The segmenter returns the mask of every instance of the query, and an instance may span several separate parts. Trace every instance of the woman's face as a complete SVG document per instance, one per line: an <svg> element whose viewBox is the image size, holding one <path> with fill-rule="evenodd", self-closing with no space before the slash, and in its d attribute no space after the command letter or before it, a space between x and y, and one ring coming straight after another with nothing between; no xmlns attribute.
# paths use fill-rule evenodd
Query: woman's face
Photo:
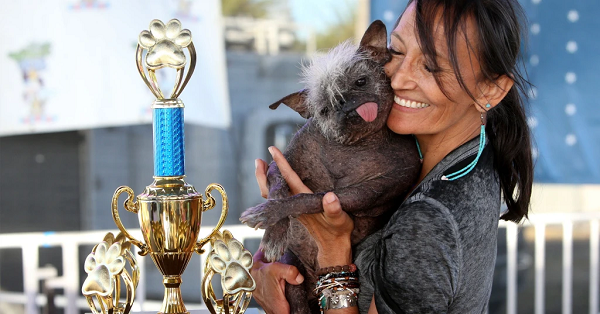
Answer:
<svg viewBox="0 0 600 314"><path fill-rule="evenodd" d="M430 135L457 136L466 132L478 132L477 124L480 123L480 114L473 99L462 89L457 80L448 58L447 47L442 24L436 22L435 43L437 54L438 69L431 69L432 65L428 65L425 57L420 49L414 24L415 14L415 6L414 1L405 11L397 27L392 33L389 48L393 58L385 67L386 73L391 79L391 84L395 94L394 105L387 122L388 127L396 133L401 134ZM457 53L460 72L466 85L475 96L480 95L476 88L480 67L476 56L468 48L464 34L460 33L457 37ZM466 29L472 44L476 37L472 21L467 21ZM437 84L432 71L439 72L448 99Z"/></svg>

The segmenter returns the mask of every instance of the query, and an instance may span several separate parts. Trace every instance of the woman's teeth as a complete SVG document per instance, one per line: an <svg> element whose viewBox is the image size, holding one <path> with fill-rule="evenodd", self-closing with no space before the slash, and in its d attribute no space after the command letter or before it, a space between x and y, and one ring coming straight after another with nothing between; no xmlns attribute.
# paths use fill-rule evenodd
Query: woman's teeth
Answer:
<svg viewBox="0 0 600 314"><path fill-rule="evenodd" d="M394 96L394 101L399 105L404 107L413 108L425 108L431 105L429 105L429 104L418 102L402 99L396 96Z"/></svg>

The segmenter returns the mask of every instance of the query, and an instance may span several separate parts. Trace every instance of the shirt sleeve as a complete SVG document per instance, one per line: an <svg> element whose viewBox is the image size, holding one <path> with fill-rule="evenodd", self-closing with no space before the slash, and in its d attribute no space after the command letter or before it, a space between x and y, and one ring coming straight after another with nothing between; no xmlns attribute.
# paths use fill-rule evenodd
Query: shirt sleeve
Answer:
<svg viewBox="0 0 600 314"><path fill-rule="evenodd" d="M375 302L379 313L447 313L452 303L459 280L461 260L461 252L457 225L448 209L433 200L428 201L420 201L404 206L396 214L378 244L380 256L374 266L373 274Z"/></svg>

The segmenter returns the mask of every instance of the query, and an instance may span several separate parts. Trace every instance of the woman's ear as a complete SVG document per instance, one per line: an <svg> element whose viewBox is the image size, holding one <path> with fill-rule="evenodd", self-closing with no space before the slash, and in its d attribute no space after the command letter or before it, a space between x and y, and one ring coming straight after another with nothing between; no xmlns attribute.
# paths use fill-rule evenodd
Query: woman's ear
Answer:
<svg viewBox="0 0 600 314"><path fill-rule="evenodd" d="M507 94L514 85L514 80L506 75L502 75L493 81L489 81L482 86L482 95L477 99L477 103L475 105L478 111L483 112L489 110L497 105ZM488 103L491 106L487 107Z"/></svg>

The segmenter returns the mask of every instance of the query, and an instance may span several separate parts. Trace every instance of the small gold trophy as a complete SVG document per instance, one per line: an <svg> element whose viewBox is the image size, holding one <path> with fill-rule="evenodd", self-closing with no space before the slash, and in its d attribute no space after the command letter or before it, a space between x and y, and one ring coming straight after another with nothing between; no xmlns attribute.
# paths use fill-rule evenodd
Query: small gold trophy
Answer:
<svg viewBox="0 0 600 314"><path fill-rule="evenodd" d="M204 293L203 298L210 313L244 313L256 284L248 271L252 265L252 255L227 230L222 234L219 230L224 223L228 210L227 197L222 185L211 183L205 190L205 200L192 185L185 183L183 103L178 97L188 82L194 70L196 57L190 30L182 29L179 21L173 18L166 25L158 19L150 23L149 31L145 30L140 33L136 55L137 68L145 83L157 98L153 104L154 162L154 182L135 198L132 188L121 186L115 191L112 201L112 215L117 226L125 239L139 248L141 257L148 253L163 276L165 291L161 314L187 313L180 292L181 276L194 252L202 254L204 245L211 241L212 249L208 257L202 286ZM216 189L222 196L222 211L218 224L207 237L197 242L201 224L202 212L213 208L216 203L211 194ZM128 194L124 204L125 209L138 215L144 242L139 241L131 236L120 221L118 210L118 198L123 193ZM175 85L169 98L165 99L157 81L155 71L164 67L174 68L177 72ZM221 274L224 298L216 300L210 281L215 274ZM102 313L128 313L134 298L128 298L129 305L123 306L101 307ZM108 303L115 301L102 299L112 295L114 291L104 291L101 295L88 287L87 292L82 290L86 296L94 295ZM183 48L189 49L190 64L185 74L186 58ZM143 61L143 50L148 50ZM90 262L90 269L97 264ZM96 309L90 304L93 312L97 313ZM113 277L122 274L113 272Z"/></svg>

